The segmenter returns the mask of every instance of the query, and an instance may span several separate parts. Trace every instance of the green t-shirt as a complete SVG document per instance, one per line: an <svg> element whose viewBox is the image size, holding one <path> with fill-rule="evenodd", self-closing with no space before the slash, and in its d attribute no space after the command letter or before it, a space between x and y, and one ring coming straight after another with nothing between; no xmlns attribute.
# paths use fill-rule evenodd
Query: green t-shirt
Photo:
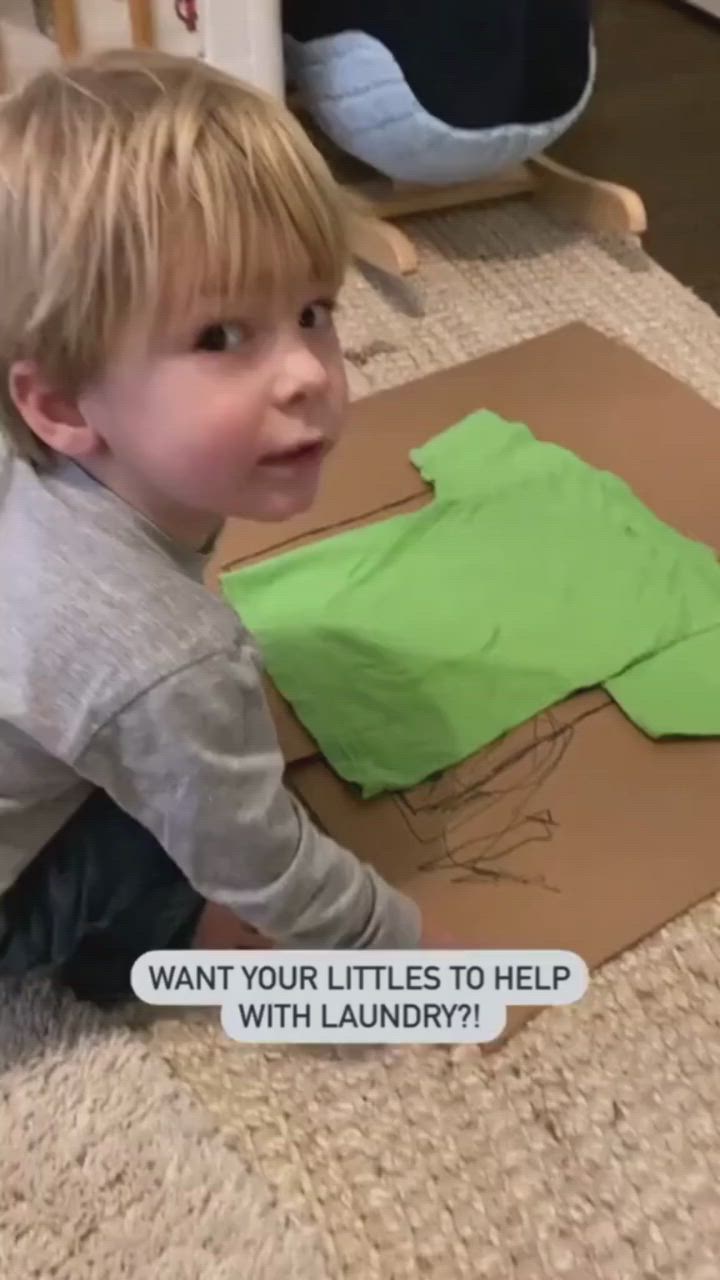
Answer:
<svg viewBox="0 0 720 1280"><path fill-rule="evenodd" d="M434 490L434 499L425 508L332 537L223 577L224 594L259 640L269 673L340 776L361 786L365 795L408 787L465 758L519 724L580 689L603 684L631 719L650 734L720 734L720 568L713 550L684 537L657 518L619 478L589 466L567 449L537 441L526 426L478 411L409 455Z"/></svg>

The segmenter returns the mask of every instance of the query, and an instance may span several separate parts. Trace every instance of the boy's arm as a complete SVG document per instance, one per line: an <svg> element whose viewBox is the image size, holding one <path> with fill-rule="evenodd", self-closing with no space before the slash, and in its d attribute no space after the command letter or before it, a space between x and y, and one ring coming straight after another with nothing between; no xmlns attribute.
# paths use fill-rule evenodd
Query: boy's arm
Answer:
<svg viewBox="0 0 720 1280"><path fill-rule="evenodd" d="M301 805L283 785L284 763L251 647L206 657L161 680L96 732L74 767L151 831L196 888L208 900L223 903L280 945L302 947L403 948L421 945L421 926L418 908L384 881L374 870L316 829Z"/></svg>

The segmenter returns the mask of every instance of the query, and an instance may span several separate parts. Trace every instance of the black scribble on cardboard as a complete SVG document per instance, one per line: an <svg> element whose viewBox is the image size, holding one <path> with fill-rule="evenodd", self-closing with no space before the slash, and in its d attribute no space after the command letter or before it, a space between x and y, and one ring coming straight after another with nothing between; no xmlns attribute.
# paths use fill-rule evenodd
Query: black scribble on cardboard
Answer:
<svg viewBox="0 0 720 1280"><path fill-rule="evenodd" d="M606 700L572 714L549 711L536 717L522 729L504 737L468 761L415 788L395 797L400 813L419 844L441 845L441 852L418 863L418 871L428 873L449 872L453 883L488 882L514 882L559 892L543 872L531 877L513 868L513 855L530 845L549 846L560 824L558 816L542 802L542 786L560 767L583 720L605 708L612 700Z"/></svg>

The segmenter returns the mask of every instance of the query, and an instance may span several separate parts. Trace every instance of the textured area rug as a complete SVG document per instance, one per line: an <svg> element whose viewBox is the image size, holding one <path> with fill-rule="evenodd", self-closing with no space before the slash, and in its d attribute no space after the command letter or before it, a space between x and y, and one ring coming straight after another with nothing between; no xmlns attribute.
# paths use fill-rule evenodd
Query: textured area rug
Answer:
<svg viewBox="0 0 720 1280"><path fill-rule="evenodd" d="M342 1051L249 1048L226 1041L215 1012L192 1019L165 1017L149 1026L149 1041L192 1089L242 1156L261 1172L299 1219L320 1229L329 1274L375 1280L717 1280L720 1251L720 905L708 903L605 969L579 1007L548 1010L501 1054L488 1056L473 1048ZM524 203L420 219L409 225L422 253L419 276L398 283L354 275L340 321L354 395L372 392L579 319L627 342L720 405L720 322L711 311L648 260L635 243L595 240L549 222Z"/></svg>
<svg viewBox="0 0 720 1280"><path fill-rule="evenodd" d="M0 987L0 1274L4 1280L311 1280L327 1279L321 1256L306 1232L298 1231L274 1202L268 1186L222 1141L210 1117L172 1077L165 1064L124 1027L38 985L19 990L13 986Z"/></svg>

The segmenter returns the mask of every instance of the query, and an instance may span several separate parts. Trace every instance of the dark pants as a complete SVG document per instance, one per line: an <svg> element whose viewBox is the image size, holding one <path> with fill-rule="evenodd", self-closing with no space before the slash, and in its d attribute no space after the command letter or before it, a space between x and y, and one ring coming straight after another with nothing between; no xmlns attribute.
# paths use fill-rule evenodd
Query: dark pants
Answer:
<svg viewBox="0 0 720 1280"><path fill-rule="evenodd" d="M95 791L0 899L0 977L45 973L71 989L77 997L102 1005L133 998L129 973L135 960L148 950L190 947L204 902L152 835L115 805L104 792Z"/></svg>

